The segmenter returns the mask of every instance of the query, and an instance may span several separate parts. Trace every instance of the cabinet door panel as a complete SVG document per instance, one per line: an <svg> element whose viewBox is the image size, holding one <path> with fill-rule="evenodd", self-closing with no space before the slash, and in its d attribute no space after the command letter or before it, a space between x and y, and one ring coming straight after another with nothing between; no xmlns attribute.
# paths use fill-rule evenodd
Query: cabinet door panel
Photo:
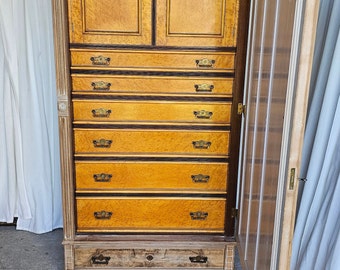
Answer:
<svg viewBox="0 0 340 270"><path fill-rule="evenodd" d="M174 46L191 46L208 47L212 46L223 47L236 47L236 42L238 11L238 0L193 0L157 0L156 16L157 18L156 28L156 41L157 45Z"/></svg>
<svg viewBox="0 0 340 270"><path fill-rule="evenodd" d="M69 2L69 19L71 23L70 32L70 43L108 44L112 45L119 44L151 45L151 0L75 0Z"/></svg>

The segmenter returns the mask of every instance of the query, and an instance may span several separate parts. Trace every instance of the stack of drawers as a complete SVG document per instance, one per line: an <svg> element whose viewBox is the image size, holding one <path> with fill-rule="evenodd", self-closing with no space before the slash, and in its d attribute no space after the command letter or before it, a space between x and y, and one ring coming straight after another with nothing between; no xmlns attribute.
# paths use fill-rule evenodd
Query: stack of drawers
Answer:
<svg viewBox="0 0 340 270"><path fill-rule="evenodd" d="M234 248L231 210L235 203L235 170L238 157L237 148L239 119L235 112L241 96L238 89L240 81L237 70L240 57L237 45L240 0L55 0L55 29L62 29L56 36L59 81L62 86L58 93L63 178L65 269L126 269L140 267L146 269L232 269Z"/></svg>
<svg viewBox="0 0 340 270"><path fill-rule="evenodd" d="M234 53L201 51L176 51L110 50L77 48L71 50L72 93L73 115L77 227L77 232L174 233L219 233L223 235L226 204L230 123L233 79Z"/></svg>

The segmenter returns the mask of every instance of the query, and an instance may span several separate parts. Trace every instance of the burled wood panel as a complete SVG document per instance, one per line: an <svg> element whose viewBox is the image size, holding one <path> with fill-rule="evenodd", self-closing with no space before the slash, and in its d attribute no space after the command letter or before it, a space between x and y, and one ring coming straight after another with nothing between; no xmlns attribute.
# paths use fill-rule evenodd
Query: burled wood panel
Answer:
<svg viewBox="0 0 340 270"><path fill-rule="evenodd" d="M121 153L140 154L165 154L177 156L181 154L206 155L228 155L229 147L229 132L225 131L185 131L181 130L177 131L161 130L118 130L74 129L75 149L75 154L88 153L106 153L117 154ZM101 144L104 146L96 146L96 144Z"/></svg>
<svg viewBox="0 0 340 270"><path fill-rule="evenodd" d="M218 95L231 96L234 81L233 78L186 77L135 76L114 76L90 75L72 74L72 88L74 92L87 92L107 94L112 93L136 93L140 94L151 93L174 94L190 94L211 96Z"/></svg>
<svg viewBox="0 0 340 270"><path fill-rule="evenodd" d="M97 192L101 191L108 192L129 192L133 191L144 192L179 192L196 193L201 192L205 193L226 192L228 169L228 163L190 163L138 162L126 162L122 161L118 162L82 162L78 161L75 165L76 181L76 191Z"/></svg>
<svg viewBox="0 0 340 270"><path fill-rule="evenodd" d="M192 232L213 233L223 233L224 229L224 221L226 200L222 198L209 198L205 199L199 198L184 198L172 197L168 198L128 197L106 197L102 198L96 197L77 197L76 201L77 211L77 231L80 232L106 232L184 232L188 233ZM99 218L95 216L98 212Z"/></svg>
<svg viewBox="0 0 340 270"><path fill-rule="evenodd" d="M70 25L69 29L70 43L101 44L113 44L117 45L122 44L147 45L151 45L152 26L151 23L151 0L74 0L69 2L69 21Z"/></svg>
<svg viewBox="0 0 340 270"><path fill-rule="evenodd" d="M235 54L226 52L194 52L172 51L141 51L137 50L133 51L125 50L98 50L76 49L71 49L71 65L74 67L90 67L98 69L108 68L133 69L152 69L164 71L169 70L187 71L188 70L211 71L233 71L234 67ZM92 60L97 57L103 57L100 62L104 64L99 64L98 61L94 61ZM204 61L198 64L197 61ZM106 60L102 61L104 57Z"/></svg>
<svg viewBox="0 0 340 270"><path fill-rule="evenodd" d="M231 107L231 103L227 103L189 102L149 101L114 101L108 100L104 101L88 100L73 100L74 121L111 121L115 122L119 121L146 122L168 122L181 123L186 122L203 123L230 124Z"/></svg>
<svg viewBox="0 0 340 270"><path fill-rule="evenodd" d="M236 46L236 41L238 29L238 18L239 0L217 0L213 1L209 0L167 0L169 1L158 0L156 12L157 22L157 35L156 44L168 46L191 46L214 47L222 47L220 46L232 47Z"/></svg>

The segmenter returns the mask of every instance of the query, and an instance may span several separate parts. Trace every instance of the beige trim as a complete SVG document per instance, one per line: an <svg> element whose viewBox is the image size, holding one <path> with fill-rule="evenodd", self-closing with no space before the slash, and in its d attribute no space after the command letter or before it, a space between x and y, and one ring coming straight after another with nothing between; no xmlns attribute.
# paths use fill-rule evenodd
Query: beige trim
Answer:
<svg viewBox="0 0 340 270"><path fill-rule="evenodd" d="M294 40L298 41L301 37L301 43L298 62L297 77L293 82L296 83L293 112L291 127L291 132L289 138L290 143L289 152L289 157L286 169L285 199L283 209L281 238L280 249L278 254L279 264L278 269L290 269L290 261L292 249L292 242L294 230L296 212L296 208L298 188L298 181L301 159L306 117L308 102L308 96L312 67L314 47L319 6L319 0L306 0L304 13L302 33L296 36ZM290 189L290 170L295 167L295 181L293 189ZM302 5L296 9L303 9Z"/></svg>

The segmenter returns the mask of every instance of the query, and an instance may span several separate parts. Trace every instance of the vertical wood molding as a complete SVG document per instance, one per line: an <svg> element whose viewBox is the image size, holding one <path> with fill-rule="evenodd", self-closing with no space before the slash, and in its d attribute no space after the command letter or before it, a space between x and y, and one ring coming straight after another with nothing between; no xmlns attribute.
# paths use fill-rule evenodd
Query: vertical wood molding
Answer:
<svg viewBox="0 0 340 270"><path fill-rule="evenodd" d="M74 203L74 193L72 157L72 136L69 136L72 132L70 113L70 95L69 91L70 87L68 46L67 11L67 0L52 0L53 16L54 41L55 53L56 77L56 83L58 104L59 126L61 168L63 203L64 240L65 250L65 265L66 269L73 269L73 264L72 260L73 256L72 246L68 245L68 241L73 241L75 234Z"/></svg>
<svg viewBox="0 0 340 270"><path fill-rule="evenodd" d="M302 2L306 5L299 7L300 11L304 8L304 12L302 12L301 31L296 38L300 45L299 54L299 58L297 62L297 76L292 87L295 87L294 103L292 108L293 114L291 123L290 144L286 170L285 199L283 207L282 220L281 241L278 256L278 270L290 269L290 261L292 249L292 243L296 214L296 208L298 189L298 179L299 175L304 135L310 83L312 67L315 40L319 7L319 0L307 0ZM293 189L290 189L290 172L291 168L296 168L295 181Z"/></svg>

